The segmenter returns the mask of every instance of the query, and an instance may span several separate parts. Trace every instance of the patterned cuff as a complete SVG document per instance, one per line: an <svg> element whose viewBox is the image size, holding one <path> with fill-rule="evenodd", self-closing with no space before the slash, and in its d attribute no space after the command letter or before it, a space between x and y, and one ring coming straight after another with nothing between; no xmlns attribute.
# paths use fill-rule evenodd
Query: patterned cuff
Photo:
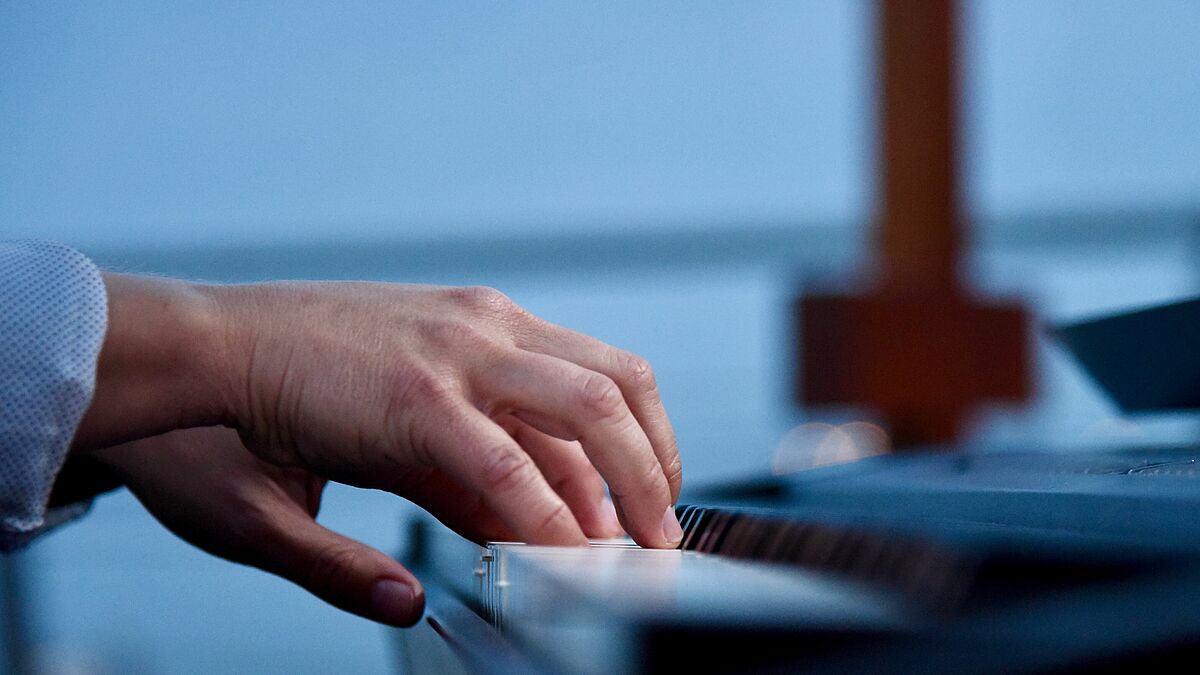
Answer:
<svg viewBox="0 0 1200 675"><path fill-rule="evenodd" d="M97 361L107 326L107 294L99 271L89 259L71 248L48 242L0 243L0 549L8 550L23 545L46 530L87 510L86 502L48 514L47 506L54 481L68 454L71 441L94 392Z"/></svg>

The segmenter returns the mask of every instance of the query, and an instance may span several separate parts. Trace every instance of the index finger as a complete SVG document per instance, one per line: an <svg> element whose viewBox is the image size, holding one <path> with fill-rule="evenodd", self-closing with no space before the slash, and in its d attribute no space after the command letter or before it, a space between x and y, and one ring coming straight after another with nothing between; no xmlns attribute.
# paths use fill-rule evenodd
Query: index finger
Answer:
<svg viewBox="0 0 1200 675"><path fill-rule="evenodd" d="M682 483L682 467L676 437L660 397L654 373L648 362L640 356L618 349L590 336L538 319L540 329L537 334L518 341L520 347L574 363L586 369L606 375L617 384L630 410L649 440L669 486L672 504L677 503Z"/></svg>

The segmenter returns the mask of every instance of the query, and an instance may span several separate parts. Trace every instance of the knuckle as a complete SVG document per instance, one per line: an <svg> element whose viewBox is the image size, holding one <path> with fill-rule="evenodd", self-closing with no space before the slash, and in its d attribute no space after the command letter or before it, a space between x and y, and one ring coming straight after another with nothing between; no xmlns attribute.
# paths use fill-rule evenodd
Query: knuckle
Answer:
<svg viewBox="0 0 1200 675"><path fill-rule="evenodd" d="M528 472L531 460L525 455L508 446L500 446L484 454L481 462L482 478L485 486L490 489L502 492L521 487L527 479Z"/></svg>
<svg viewBox="0 0 1200 675"><path fill-rule="evenodd" d="M662 499L670 497L669 488L666 483L662 467L652 457L636 473L632 474L627 484L610 484L610 490L615 500L629 499L645 500L647 504L657 503Z"/></svg>
<svg viewBox="0 0 1200 675"><path fill-rule="evenodd" d="M681 459L677 455L668 460L663 470L669 486L679 486L682 482L682 476L683 472Z"/></svg>
<svg viewBox="0 0 1200 675"><path fill-rule="evenodd" d="M354 571L360 563L363 553L355 547L345 544L331 544L317 550L313 555L308 567L307 578L308 584L317 594L328 594L335 593L354 577Z"/></svg>
<svg viewBox="0 0 1200 675"><path fill-rule="evenodd" d="M543 517L538 527L539 531L542 531L555 529L556 524L561 523L564 519L573 520L574 517L569 508L565 503L560 500L553 507L550 512Z"/></svg>
<svg viewBox="0 0 1200 675"><path fill-rule="evenodd" d="M658 461L649 461L643 470L642 485L648 493L664 494L669 492L667 481L663 468Z"/></svg>
<svg viewBox="0 0 1200 675"><path fill-rule="evenodd" d="M624 406L624 400L620 390L614 381L603 375L596 373L589 373L582 377L577 390L578 403L587 416L594 419L608 419L617 417L622 413Z"/></svg>
<svg viewBox="0 0 1200 675"><path fill-rule="evenodd" d="M620 371L625 379L633 385L637 390L647 392L655 391L657 387L656 376L649 362L644 358L638 355L622 351L619 357L620 365Z"/></svg>
<svg viewBox="0 0 1200 675"><path fill-rule="evenodd" d="M500 291L494 288L485 286L468 286L464 287L458 287L451 290L452 297L460 304L473 309L503 313L507 313L515 309L516 305L510 298Z"/></svg>

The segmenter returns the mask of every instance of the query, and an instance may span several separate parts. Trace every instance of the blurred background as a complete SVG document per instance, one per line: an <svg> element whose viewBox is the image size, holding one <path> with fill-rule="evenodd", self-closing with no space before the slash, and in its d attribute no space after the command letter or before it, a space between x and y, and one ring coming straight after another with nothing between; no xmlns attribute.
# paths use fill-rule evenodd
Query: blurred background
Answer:
<svg viewBox="0 0 1200 675"><path fill-rule="evenodd" d="M798 409L792 402L792 299L802 290L849 282L868 262L876 205L874 6L867 1L794 1L745 3L224 3L0 3L0 239L41 238L67 241L109 268L217 281L322 278L491 285L550 320L581 330L651 359L678 433L689 483L767 471L787 430L807 422L871 418L871 411ZM1191 295L1200 290L1196 232L1200 221L1200 4L1189 2L1061 2L978 0L963 3L962 40L964 185L971 229L968 277L980 294L1025 298L1041 326ZM331 609L283 581L208 557L167 534L127 492L100 498L89 516L46 537L19 556L26 634L43 666L54 672L391 672L398 667L381 627ZM1123 442L1181 442L1197 437L1197 418L1178 414L1123 419L1065 353L1038 331L1036 398L1025 407L991 407L976 413L967 440L974 447L1063 449ZM328 491L321 521L389 552L401 549L402 499L334 486Z"/></svg>

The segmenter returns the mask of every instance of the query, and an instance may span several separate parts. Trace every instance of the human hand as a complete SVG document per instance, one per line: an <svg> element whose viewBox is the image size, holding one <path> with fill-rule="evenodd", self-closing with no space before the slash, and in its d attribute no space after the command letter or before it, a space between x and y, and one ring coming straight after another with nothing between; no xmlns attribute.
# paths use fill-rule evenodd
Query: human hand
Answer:
<svg viewBox="0 0 1200 675"><path fill-rule="evenodd" d="M583 544L587 533L600 537L617 532L604 500L602 477L609 485L621 524L642 546L676 546L681 534L671 506L677 497L682 473L675 441L648 365L630 354L531 316L494 290L355 283L294 283L210 287L109 274L110 329L101 358L97 395L76 439L84 450L180 427L225 424L237 429L250 450L276 466L305 468L321 476L354 485L388 490L417 502L452 527L473 538L513 537L533 543Z"/></svg>
<svg viewBox="0 0 1200 675"><path fill-rule="evenodd" d="M606 518L602 477L608 482L620 521L635 540L648 547L674 547L680 536L672 507L678 494L681 469L673 435L648 365L636 357L532 316L494 290L352 283L322 284L290 283L216 288L230 330L225 340L248 367L235 375L233 417L249 448L265 460L283 466L301 466L344 483L387 490L409 498L441 517L465 499L481 499L483 507L522 541L547 544L584 544L585 533L614 534ZM470 531L473 525L448 519L454 528Z"/></svg>
<svg viewBox="0 0 1200 675"><path fill-rule="evenodd" d="M423 595L420 585L409 571L384 553L322 527L315 520L326 481L303 469L277 467L248 454L235 431L217 427L178 431L96 451L96 457L117 472L127 486L161 523L181 538L210 553L238 563L251 565L291 580L334 606L379 621L400 626L412 625L422 613Z"/></svg>

